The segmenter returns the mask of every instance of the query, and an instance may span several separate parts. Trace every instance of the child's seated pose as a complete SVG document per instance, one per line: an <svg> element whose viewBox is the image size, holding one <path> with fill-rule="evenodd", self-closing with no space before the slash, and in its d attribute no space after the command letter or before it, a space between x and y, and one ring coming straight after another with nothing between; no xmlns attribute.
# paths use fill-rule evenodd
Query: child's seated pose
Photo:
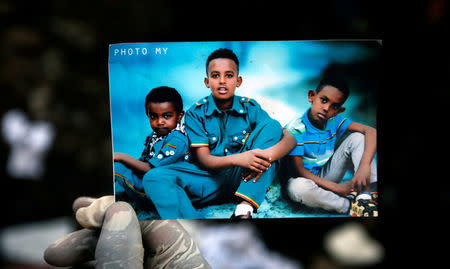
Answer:
<svg viewBox="0 0 450 269"><path fill-rule="evenodd" d="M265 194L275 175L276 161L291 151L295 146L295 138L288 132L282 130L281 125L264 111L255 100L245 97L235 96L235 89L242 84L242 78L239 74L239 60L231 50L225 49L220 49L213 52L207 59L205 85L211 90L211 94L194 104L186 113L186 130L190 140L192 150L196 157L193 163L186 162L169 165L161 168L154 172L150 171L143 178L145 192L152 200L161 218L203 218L192 205L201 206L213 203L236 201L238 204L232 218L251 218L265 198Z"/></svg>
<svg viewBox="0 0 450 269"><path fill-rule="evenodd" d="M145 101L145 112L149 119L150 125L153 131L146 139L141 157L138 159L124 153L114 152L115 195L121 200L137 197L145 197L144 189L142 183L142 176L150 170L154 168L181 161L184 161L188 159L189 142L184 130L181 120L184 114L182 98L178 92L173 88L163 86L152 89L147 95Z"/></svg>
<svg viewBox="0 0 450 269"><path fill-rule="evenodd" d="M315 91L311 90L308 93L308 99L312 107L301 117L291 122L285 126L297 140L297 146L287 157L288 168L291 168L291 178L287 180L286 191L291 200L313 207L317 207L345 214L370 216L377 215L377 203L376 192L369 193L376 190L377 174L377 168L373 159L376 152L376 130L371 127L351 121L338 114L345 110L343 105L349 95L349 90L346 82L336 78L331 77L322 79ZM345 135L347 130L352 132L335 151L335 141ZM341 182L345 174L351 168L354 173L352 180ZM359 195L353 200L349 194L355 190Z"/></svg>

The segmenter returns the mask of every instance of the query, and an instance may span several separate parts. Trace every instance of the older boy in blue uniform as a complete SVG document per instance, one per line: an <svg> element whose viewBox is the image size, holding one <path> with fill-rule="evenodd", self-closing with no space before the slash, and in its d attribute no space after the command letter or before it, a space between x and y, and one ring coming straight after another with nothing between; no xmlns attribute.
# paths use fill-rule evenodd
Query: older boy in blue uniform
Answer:
<svg viewBox="0 0 450 269"><path fill-rule="evenodd" d="M377 211L375 193L370 194L371 188L376 189L377 175L377 170L374 158L376 151L376 130L369 126L350 121L340 115L345 109L343 105L350 93L346 82L338 78L332 76L322 79L315 91L311 90L308 93L308 99L312 107L301 117L289 123L285 128L293 134L297 141L297 147L289 154L291 173L292 178L287 181L286 189L288 195L293 201L300 202L306 205L358 216L364 215L369 216L377 215ZM351 180L341 183L340 182L348 169L353 169L354 175ZM335 151L336 140L344 136L348 130L352 132ZM345 196L356 190L359 194L354 202Z"/></svg>
<svg viewBox="0 0 450 269"><path fill-rule="evenodd" d="M295 146L295 139L287 131L283 131L279 123L268 115L255 100L245 97L235 96L235 89L241 85L243 79L239 75L239 62L236 56L230 49L220 49L215 51L208 57L206 65L207 76L204 82L206 86L211 89L211 95L200 100L187 111L185 120L187 132L195 158L195 163L179 163L166 166L160 169L153 176L151 171L144 176L144 189L153 202L162 218L202 218L192 205L201 206L209 204L229 201L236 199L238 204L231 218L251 218L265 197L266 192L274 177L277 161L292 150Z"/></svg>
<svg viewBox="0 0 450 269"><path fill-rule="evenodd" d="M140 158L136 159L129 155L118 152L114 153L115 194L120 200L128 198L145 197L144 189L142 183L142 178L145 173L152 169L173 163L187 160L189 156L188 152L189 148L189 143L183 126L181 120L184 114L182 98L178 92L173 88L163 86L152 89L147 95L145 101L145 111L149 119L150 125L153 131L146 139L143 151Z"/></svg>

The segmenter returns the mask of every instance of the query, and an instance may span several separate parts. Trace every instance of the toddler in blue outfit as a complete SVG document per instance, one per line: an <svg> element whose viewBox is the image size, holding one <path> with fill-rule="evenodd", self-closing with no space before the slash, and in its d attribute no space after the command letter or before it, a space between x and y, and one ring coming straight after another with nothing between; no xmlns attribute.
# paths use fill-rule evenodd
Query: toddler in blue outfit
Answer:
<svg viewBox="0 0 450 269"><path fill-rule="evenodd" d="M114 161L115 195L120 200L146 196L144 190L142 183L142 178L149 170L169 164L189 160L189 143L183 126L181 120L184 115L182 98L178 92L173 88L163 86L152 89L145 98L145 110L153 132L146 139L141 157L137 159L127 154L115 152L113 157Z"/></svg>

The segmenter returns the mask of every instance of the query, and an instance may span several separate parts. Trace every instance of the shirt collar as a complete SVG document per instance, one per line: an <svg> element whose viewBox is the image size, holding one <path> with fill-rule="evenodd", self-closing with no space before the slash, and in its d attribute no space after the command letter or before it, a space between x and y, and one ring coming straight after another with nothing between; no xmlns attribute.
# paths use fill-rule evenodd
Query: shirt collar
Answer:
<svg viewBox="0 0 450 269"><path fill-rule="evenodd" d="M217 113L221 113L221 112L216 105L212 95L211 93L206 99L207 103L206 101L207 108L205 114L206 116L210 116L215 112L213 111L217 111ZM233 98L233 104L230 110L228 111L234 111L238 113L239 114L244 114L247 112L246 111L243 106L243 105L240 101L241 97L235 95Z"/></svg>
<svg viewBox="0 0 450 269"><path fill-rule="evenodd" d="M207 116L211 116L216 110L219 114L220 112L220 111L217 107L213 98L212 94L210 94L206 99L206 104L207 108L205 114Z"/></svg>

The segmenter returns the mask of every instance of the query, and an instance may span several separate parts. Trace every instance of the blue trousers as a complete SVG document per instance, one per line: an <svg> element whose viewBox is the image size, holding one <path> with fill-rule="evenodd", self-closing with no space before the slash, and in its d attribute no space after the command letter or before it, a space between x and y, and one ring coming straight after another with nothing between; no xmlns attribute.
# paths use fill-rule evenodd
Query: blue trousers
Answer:
<svg viewBox="0 0 450 269"><path fill-rule="evenodd" d="M142 183L142 175L137 175L133 170L129 168L124 164L120 162L114 162L114 176L115 180L114 185L114 189L115 195L123 195L134 198L137 195L143 197L145 196L144 189Z"/></svg>
<svg viewBox="0 0 450 269"><path fill-rule="evenodd" d="M162 219L182 219L203 218L194 207L224 202L229 202L235 197L239 197L251 203L256 211L263 201L267 190L276 174L277 163L273 163L271 167L266 171L262 175L256 183L249 181L245 183L242 179L242 174L243 168L239 167L234 167L226 169L214 174L200 168L195 164L187 162L180 162L149 170L144 176L142 182L147 197L151 199ZM274 145L280 141L282 134L282 130L280 124L276 121L271 121L266 124L260 126L252 132L242 149L241 152L257 148L265 149Z"/></svg>

